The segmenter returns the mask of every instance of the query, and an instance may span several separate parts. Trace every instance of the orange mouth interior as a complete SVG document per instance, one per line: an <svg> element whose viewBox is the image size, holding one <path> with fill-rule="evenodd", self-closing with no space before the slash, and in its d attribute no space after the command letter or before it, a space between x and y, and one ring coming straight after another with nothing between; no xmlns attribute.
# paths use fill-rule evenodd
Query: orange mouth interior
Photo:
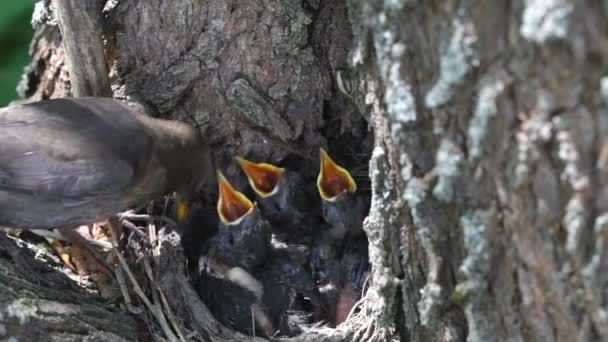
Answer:
<svg viewBox="0 0 608 342"><path fill-rule="evenodd" d="M324 149L320 149L320 172L317 181L317 187L322 198L326 200L332 200L346 192L352 193L356 191L357 186L354 180L348 171L337 164L332 160Z"/></svg>
<svg viewBox="0 0 608 342"><path fill-rule="evenodd" d="M254 209L253 203L241 192L235 190L225 177L218 170L218 180L220 197L217 206L217 210L221 220L226 224L232 223L238 220Z"/></svg>
<svg viewBox="0 0 608 342"><path fill-rule="evenodd" d="M264 197L270 196L275 190L283 174L284 169L267 163L255 163L240 157L236 157L236 159L245 173L247 174L250 184L258 194Z"/></svg>

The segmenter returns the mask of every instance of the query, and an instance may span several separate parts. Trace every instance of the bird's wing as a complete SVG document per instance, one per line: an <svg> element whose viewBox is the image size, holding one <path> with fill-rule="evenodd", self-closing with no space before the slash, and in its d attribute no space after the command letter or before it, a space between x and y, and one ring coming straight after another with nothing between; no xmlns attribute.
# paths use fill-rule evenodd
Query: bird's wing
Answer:
<svg viewBox="0 0 608 342"><path fill-rule="evenodd" d="M3 161L0 174L0 188L6 190L21 191L41 196L78 197L83 197L120 191L128 185L133 175L133 169L125 162L121 160L114 160L103 158L82 158L76 157L68 159L58 158L50 152L47 146L43 149L38 146L33 146L31 150L14 156L10 160L6 160L6 155L0 157Z"/></svg>
<svg viewBox="0 0 608 342"><path fill-rule="evenodd" d="M135 130L132 136L118 130L125 129L134 129L133 125L116 124L116 120L103 118L104 110L96 111L82 105L75 99L41 105L33 104L9 107L0 110L0 188L10 191L19 191L41 196L72 198L81 198L125 190L132 181L138 166L136 162L139 158L132 160L127 158L134 145L142 143ZM108 112L110 116L117 114ZM141 153L147 152L146 148Z"/></svg>

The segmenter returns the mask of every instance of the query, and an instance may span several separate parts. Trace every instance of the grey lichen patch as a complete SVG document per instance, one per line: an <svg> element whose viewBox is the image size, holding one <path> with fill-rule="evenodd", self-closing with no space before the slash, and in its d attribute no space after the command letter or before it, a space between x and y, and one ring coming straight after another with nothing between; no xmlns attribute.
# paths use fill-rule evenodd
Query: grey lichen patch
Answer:
<svg viewBox="0 0 608 342"><path fill-rule="evenodd" d="M411 2L408 0L384 0L384 7L386 10L397 11L403 9L405 5L409 2Z"/></svg>
<svg viewBox="0 0 608 342"><path fill-rule="evenodd" d="M37 317L40 315L73 315L79 312L78 306L69 304L64 304L52 301L38 299L22 298L14 301L5 308L5 314L9 317L17 318L21 325L25 323L32 317Z"/></svg>
<svg viewBox="0 0 608 342"><path fill-rule="evenodd" d="M418 178L411 178L407 184L406 188L403 195L404 198L408 203L411 208L414 208L420 204L426 197L426 193L428 189L428 185L422 180Z"/></svg>
<svg viewBox="0 0 608 342"><path fill-rule="evenodd" d="M293 131L287 123L276 111L272 105L252 88L246 80L242 79L236 79L230 86L226 95L228 100L238 109L242 116L251 127L264 129L265 131L274 135L283 141L287 142L298 137L293 136Z"/></svg>
<svg viewBox="0 0 608 342"><path fill-rule="evenodd" d="M465 247L467 251L467 255L460 269L465 275L469 279L476 281L483 281L490 270L490 259L488 235L488 229L486 225L482 220L478 212L473 212L469 211L462 216L460 221L463 229Z"/></svg>
<svg viewBox="0 0 608 342"><path fill-rule="evenodd" d="M377 55L377 63L382 77L385 81L385 102L387 110L393 120L394 124L391 128L391 133L395 139L398 132L402 131L402 125L416 120L415 102L414 97L411 92L410 85L402 78L400 73L401 67L401 60L407 47L403 43L396 40L394 33L390 30L376 30L374 42ZM387 18L384 14L380 14L377 20L384 25L387 25Z"/></svg>
<svg viewBox="0 0 608 342"><path fill-rule="evenodd" d="M488 127L491 119L498 114L497 99L504 90L505 88L505 81L499 79L482 87L479 93L475 110L474 115L469 125L468 131L470 156L474 158L480 157L484 144L484 140L488 133Z"/></svg>
<svg viewBox="0 0 608 342"><path fill-rule="evenodd" d="M438 181L433 190L433 195L440 200L446 202L452 201L454 197L454 183L461 173L463 167L464 155L460 148L454 144L451 140L443 139L437 152L436 159L436 170L439 177Z"/></svg>
<svg viewBox="0 0 608 342"><path fill-rule="evenodd" d="M36 317L38 309L35 304L31 299L26 298L22 298L14 301L8 305L5 309L5 314L9 317L13 317L18 319L20 324L24 324L32 317Z"/></svg>
<svg viewBox="0 0 608 342"><path fill-rule="evenodd" d="M400 43L396 43L391 46L391 51L393 63L389 65L386 77L388 82L386 84L385 101L388 111L395 121L403 123L411 122L416 120L415 101L410 89L410 87L403 79L400 74L401 63L399 61L406 48L404 44Z"/></svg>
<svg viewBox="0 0 608 342"><path fill-rule="evenodd" d="M425 100L426 106L432 109L439 107L447 103L453 95L455 90L464 80L465 76L479 64L479 58L476 46L477 39L477 35L471 22L465 22L457 15L452 22L452 36L446 46L441 53L440 60L440 74L439 79L426 95Z"/></svg>
<svg viewBox="0 0 608 342"><path fill-rule="evenodd" d="M366 295L369 302L374 304L369 306L367 315L373 316L376 325L381 328L393 327L394 322L391 318L398 281L393 273L394 265L391 265L392 261L391 252L388 247L395 241L391 237L391 230L395 229L394 224L399 224L396 218L397 213L391 205L393 199L391 193L390 184L387 183L388 179L387 173L389 169L386 153L382 147L374 147L370 161L370 176L372 180L372 199L370 211L370 215L365 219L364 228L369 240L369 257L373 282Z"/></svg>
<svg viewBox="0 0 608 342"><path fill-rule="evenodd" d="M425 286L420 291L421 297L417 304L417 309L420 315L420 322L424 325L429 325L434 322L444 305L445 301L445 294L439 279L441 266L443 264L442 257L436 246L437 234L440 234L438 226L441 220L429 214L437 208L432 205L433 199L428 196L428 185L426 181L416 177L412 177L408 182L403 196L410 208L411 212L412 220L416 230L416 236L424 250L428 261L428 269Z"/></svg>
<svg viewBox="0 0 608 342"><path fill-rule="evenodd" d="M595 311L596 320L595 324L601 332L603 336L608 336L608 304L605 300L605 292L608 286L608 266L604 260L608 260L608 213L603 213L596 218L594 227L595 241L594 250L589 262L583 269L583 280L586 284L588 295L593 296L589 299L591 303L598 303L591 309Z"/></svg>
<svg viewBox="0 0 608 342"><path fill-rule="evenodd" d="M548 120L548 116L546 111L540 109L533 112L531 116L523 121L520 130L516 135L517 147L517 161L515 169L515 183L516 187L520 186L529 182L532 175L531 170L531 165L535 163L542 155L541 146L552 139L554 131L554 123Z"/></svg>
<svg viewBox="0 0 608 342"><path fill-rule="evenodd" d="M559 145L558 155L565 165L562 175L563 179L568 181L575 191L582 191L590 185L589 165L588 161L591 157L582 151L589 151L593 145L595 136L593 119L589 111L584 108L578 108L567 115L557 116L552 120L557 131L556 137Z"/></svg>
<svg viewBox="0 0 608 342"><path fill-rule="evenodd" d="M565 247L566 250L570 255L575 256L582 252L581 248L583 245L583 240L585 237L585 231L587 227L587 222L586 218L588 209L587 210L581 194L575 194L573 198L571 198L566 207L566 211L563 222L565 228L567 232L567 237Z"/></svg>
<svg viewBox="0 0 608 342"><path fill-rule="evenodd" d="M573 192L566 206L563 222L567 235L565 246L566 251L574 258L580 262L585 256L585 250L589 240L591 238L587 221L591 214L588 196L588 191L592 183L592 168L594 156L592 154L596 141L595 121L591 113L584 106L579 106L552 118L553 127L557 144L557 154L563 165L561 172L561 180L568 184Z"/></svg>
<svg viewBox="0 0 608 342"><path fill-rule="evenodd" d="M119 2L119 0L107 0L107 1L104 6L102 12L104 13L108 13L115 9Z"/></svg>
<svg viewBox="0 0 608 342"><path fill-rule="evenodd" d="M603 213L596 218L594 226L595 242L595 254L589 259L591 260L585 268L583 274L586 278L591 280L602 277L608 279L608 274L597 273L602 265L602 261L608 254L608 213ZM601 286L593 286L595 292L601 297Z"/></svg>
<svg viewBox="0 0 608 342"><path fill-rule="evenodd" d="M600 83L600 93L602 97L605 102L608 102L608 76L605 76L601 78Z"/></svg>
<svg viewBox="0 0 608 342"><path fill-rule="evenodd" d="M57 314L66 315L77 314L79 309L77 305L65 304L57 302L44 300L35 300L35 304L38 310L38 312L46 314Z"/></svg>
<svg viewBox="0 0 608 342"><path fill-rule="evenodd" d="M36 29L38 25L51 24L56 25L53 19L53 15L50 9L49 10L50 1L40 0L35 4L31 20L31 24L34 29Z"/></svg>
<svg viewBox="0 0 608 342"><path fill-rule="evenodd" d="M465 279L457 285L456 290L465 300L464 305L469 331L468 341L497 341L492 305L490 301L491 296L488 292L488 279L492 268L490 250L490 225L495 224L495 211L492 209L488 211L467 211L460 220L464 235L464 243L467 255L460 268Z"/></svg>
<svg viewBox="0 0 608 342"><path fill-rule="evenodd" d="M442 288L438 283L434 282L429 282L420 290L421 294L421 298L417 305L418 309L420 313L420 319L423 325L427 325L435 319L437 318L436 315L440 306L443 301L443 292Z"/></svg>
<svg viewBox="0 0 608 342"><path fill-rule="evenodd" d="M528 0L522 16L522 23L520 28L520 32L523 37L532 42L540 44L550 40L561 40L567 37L570 27L570 21L571 15L574 9L574 5L566 0Z"/></svg>

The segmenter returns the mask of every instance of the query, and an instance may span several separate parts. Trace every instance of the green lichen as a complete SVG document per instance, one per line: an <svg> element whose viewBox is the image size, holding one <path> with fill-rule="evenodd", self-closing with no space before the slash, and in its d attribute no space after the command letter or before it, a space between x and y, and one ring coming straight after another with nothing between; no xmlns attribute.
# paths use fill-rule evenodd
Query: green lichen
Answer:
<svg viewBox="0 0 608 342"><path fill-rule="evenodd" d="M464 305L468 297L468 293L462 291L456 290L452 293L452 294L450 298L451 302L457 305Z"/></svg>

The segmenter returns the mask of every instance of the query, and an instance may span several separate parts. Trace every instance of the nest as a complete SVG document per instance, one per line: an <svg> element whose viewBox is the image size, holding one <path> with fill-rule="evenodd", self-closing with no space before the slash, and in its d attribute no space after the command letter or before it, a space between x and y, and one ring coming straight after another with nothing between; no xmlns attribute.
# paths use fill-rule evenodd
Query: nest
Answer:
<svg viewBox="0 0 608 342"><path fill-rule="evenodd" d="M334 329L320 322L302 327L302 332L298 335L290 337L278 336L264 338L246 335L219 321L213 314L193 286L193 281L196 276L191 260L187 259L176 223L162 215L158 215L159 207L150 206L145 215L130 212L119 215L122 228L119 241L113 238L114 252L118 266L116 274L121 290L124 303L130 312L143 319L150 335L159 340L166 339L173 341L261 341L267 340L294 341L383 341L383 334L376 325L373 303L371 303L368 288L374 283L368 278L362 297L354 306L347 320ZM161 210L166 210L167 206L163 205Z"/></svg>

